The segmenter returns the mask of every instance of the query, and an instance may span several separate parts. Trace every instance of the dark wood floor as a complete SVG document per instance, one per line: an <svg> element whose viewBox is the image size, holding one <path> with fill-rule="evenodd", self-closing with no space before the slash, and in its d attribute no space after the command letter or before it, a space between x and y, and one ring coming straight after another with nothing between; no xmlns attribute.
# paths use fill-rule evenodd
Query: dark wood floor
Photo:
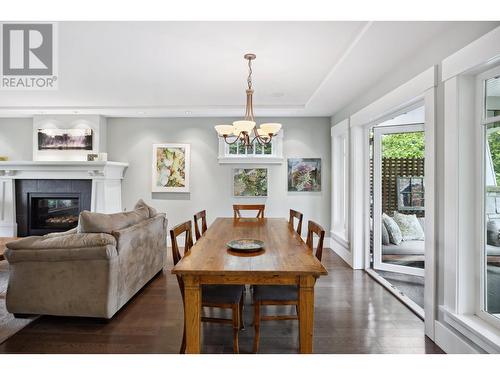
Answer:
<svg viewBox="0 0 500 375"><path fill-rule="evenodd" d="M314 353L442 353L441 349L424 336L424 323L392 295L362 271L352 271L333 251L325 250L322 260L330 275L319 279L316 288ZM157 277L149 284L109 321L85 318L42 317L0 345L0 353L178 353L182 335L183 313L181 298L176 279L169 272L171 268L171 258L163 274ZM298 323L293 321L262 322L260 353L296 353L298 349ZM229 325L203 324L203 353L232 353L232 331ZM251 352L253 336L252 311L248 298L245 313L246 330L240 333L240 351L245 354ZM289 305L279 309L293 309Z"/></svg>

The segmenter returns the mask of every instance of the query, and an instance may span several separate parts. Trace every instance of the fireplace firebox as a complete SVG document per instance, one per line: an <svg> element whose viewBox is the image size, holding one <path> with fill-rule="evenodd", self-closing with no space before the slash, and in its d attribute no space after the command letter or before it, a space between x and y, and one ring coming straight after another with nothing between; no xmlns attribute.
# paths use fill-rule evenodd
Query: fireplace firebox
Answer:
<svg viewBox="0 0 500 375"><path fill-rule="evenodd" d="M40 235L52 232L65 231L76 227L78 223L78 217L81 210L80 199L80 193L74 193L63 194L59 193L30 193L28 198L29 202L29 226L28 230L30 235Z"/></svg>

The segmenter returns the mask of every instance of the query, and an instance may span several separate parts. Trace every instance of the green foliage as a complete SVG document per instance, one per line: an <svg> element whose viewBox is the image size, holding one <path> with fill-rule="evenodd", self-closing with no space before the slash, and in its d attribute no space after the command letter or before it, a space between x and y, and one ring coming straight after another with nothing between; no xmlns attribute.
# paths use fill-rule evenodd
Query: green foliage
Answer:
<svg viewBox="0 0 500 375"><path fill-rule="evenodd" d="M500 186L500 131L496 131L488 134L488 140L490 152L497 183L497 186Z"/></svg>
<svg viewBox="0 0 500 375"><path fill-rule="evenodd" d="M382 138L382 142L383 158L424 158L425 147L424 136L424 132L414 132L412 133L401 133L385 135Z"/></svg>

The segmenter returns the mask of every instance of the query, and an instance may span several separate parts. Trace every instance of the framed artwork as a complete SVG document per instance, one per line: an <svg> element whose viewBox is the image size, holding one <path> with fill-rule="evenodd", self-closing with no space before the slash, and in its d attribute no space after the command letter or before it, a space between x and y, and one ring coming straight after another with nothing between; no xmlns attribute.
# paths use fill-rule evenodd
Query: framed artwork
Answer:
<svg viewBox="0 0 500 375"><path fill-rule="evenodd" d="M49 129L37 129L38 146L38 150L92 150L93 136L92 129L88 128L57 129L56 129L53 128Z"/></svg>
<svg viewBox="0 0 500 375"><path fill-rule="evenodd" d="M420 211L425 209L424 202L424 178L420 176L404 177L398 176L397 179L398 203L398 210L403 211L416 211L414 210Z"/></svg>
<svg viewBox="0 0 500 375"><path fill-rule="evenodd" d="M321 191L321 158L288 158L288 192L317 192Z"/></svg>
<svg viewBox="0 0 500 375"><path fill-rule="evenodd" d="M153 151L152 176L152 192L190 192L189 182L190 170L190 144L153 144Z"/></svg>
<svg viewBox="0 0 500 375"><path fill-rule="evenodd" d="M233 171L233 195L236 197L267 197L268 191L268 172L267 168L235 168Z"/></svg>

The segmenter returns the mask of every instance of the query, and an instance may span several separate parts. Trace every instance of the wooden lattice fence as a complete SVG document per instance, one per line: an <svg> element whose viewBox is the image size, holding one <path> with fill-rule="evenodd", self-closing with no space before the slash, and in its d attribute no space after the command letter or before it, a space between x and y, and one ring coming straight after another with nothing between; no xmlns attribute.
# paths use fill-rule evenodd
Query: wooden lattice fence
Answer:
<svg viewBox="0 0 500 375"><path fill-rule="evenodd" d="M384 212L392 216L393 212L398 210L398 196L397 177L420 177L424 176L424 158L382 158L382 208ZM424 216L424 212L416 210L416 211L405 210L405 213L414 213L418 216Z"/></svg>

